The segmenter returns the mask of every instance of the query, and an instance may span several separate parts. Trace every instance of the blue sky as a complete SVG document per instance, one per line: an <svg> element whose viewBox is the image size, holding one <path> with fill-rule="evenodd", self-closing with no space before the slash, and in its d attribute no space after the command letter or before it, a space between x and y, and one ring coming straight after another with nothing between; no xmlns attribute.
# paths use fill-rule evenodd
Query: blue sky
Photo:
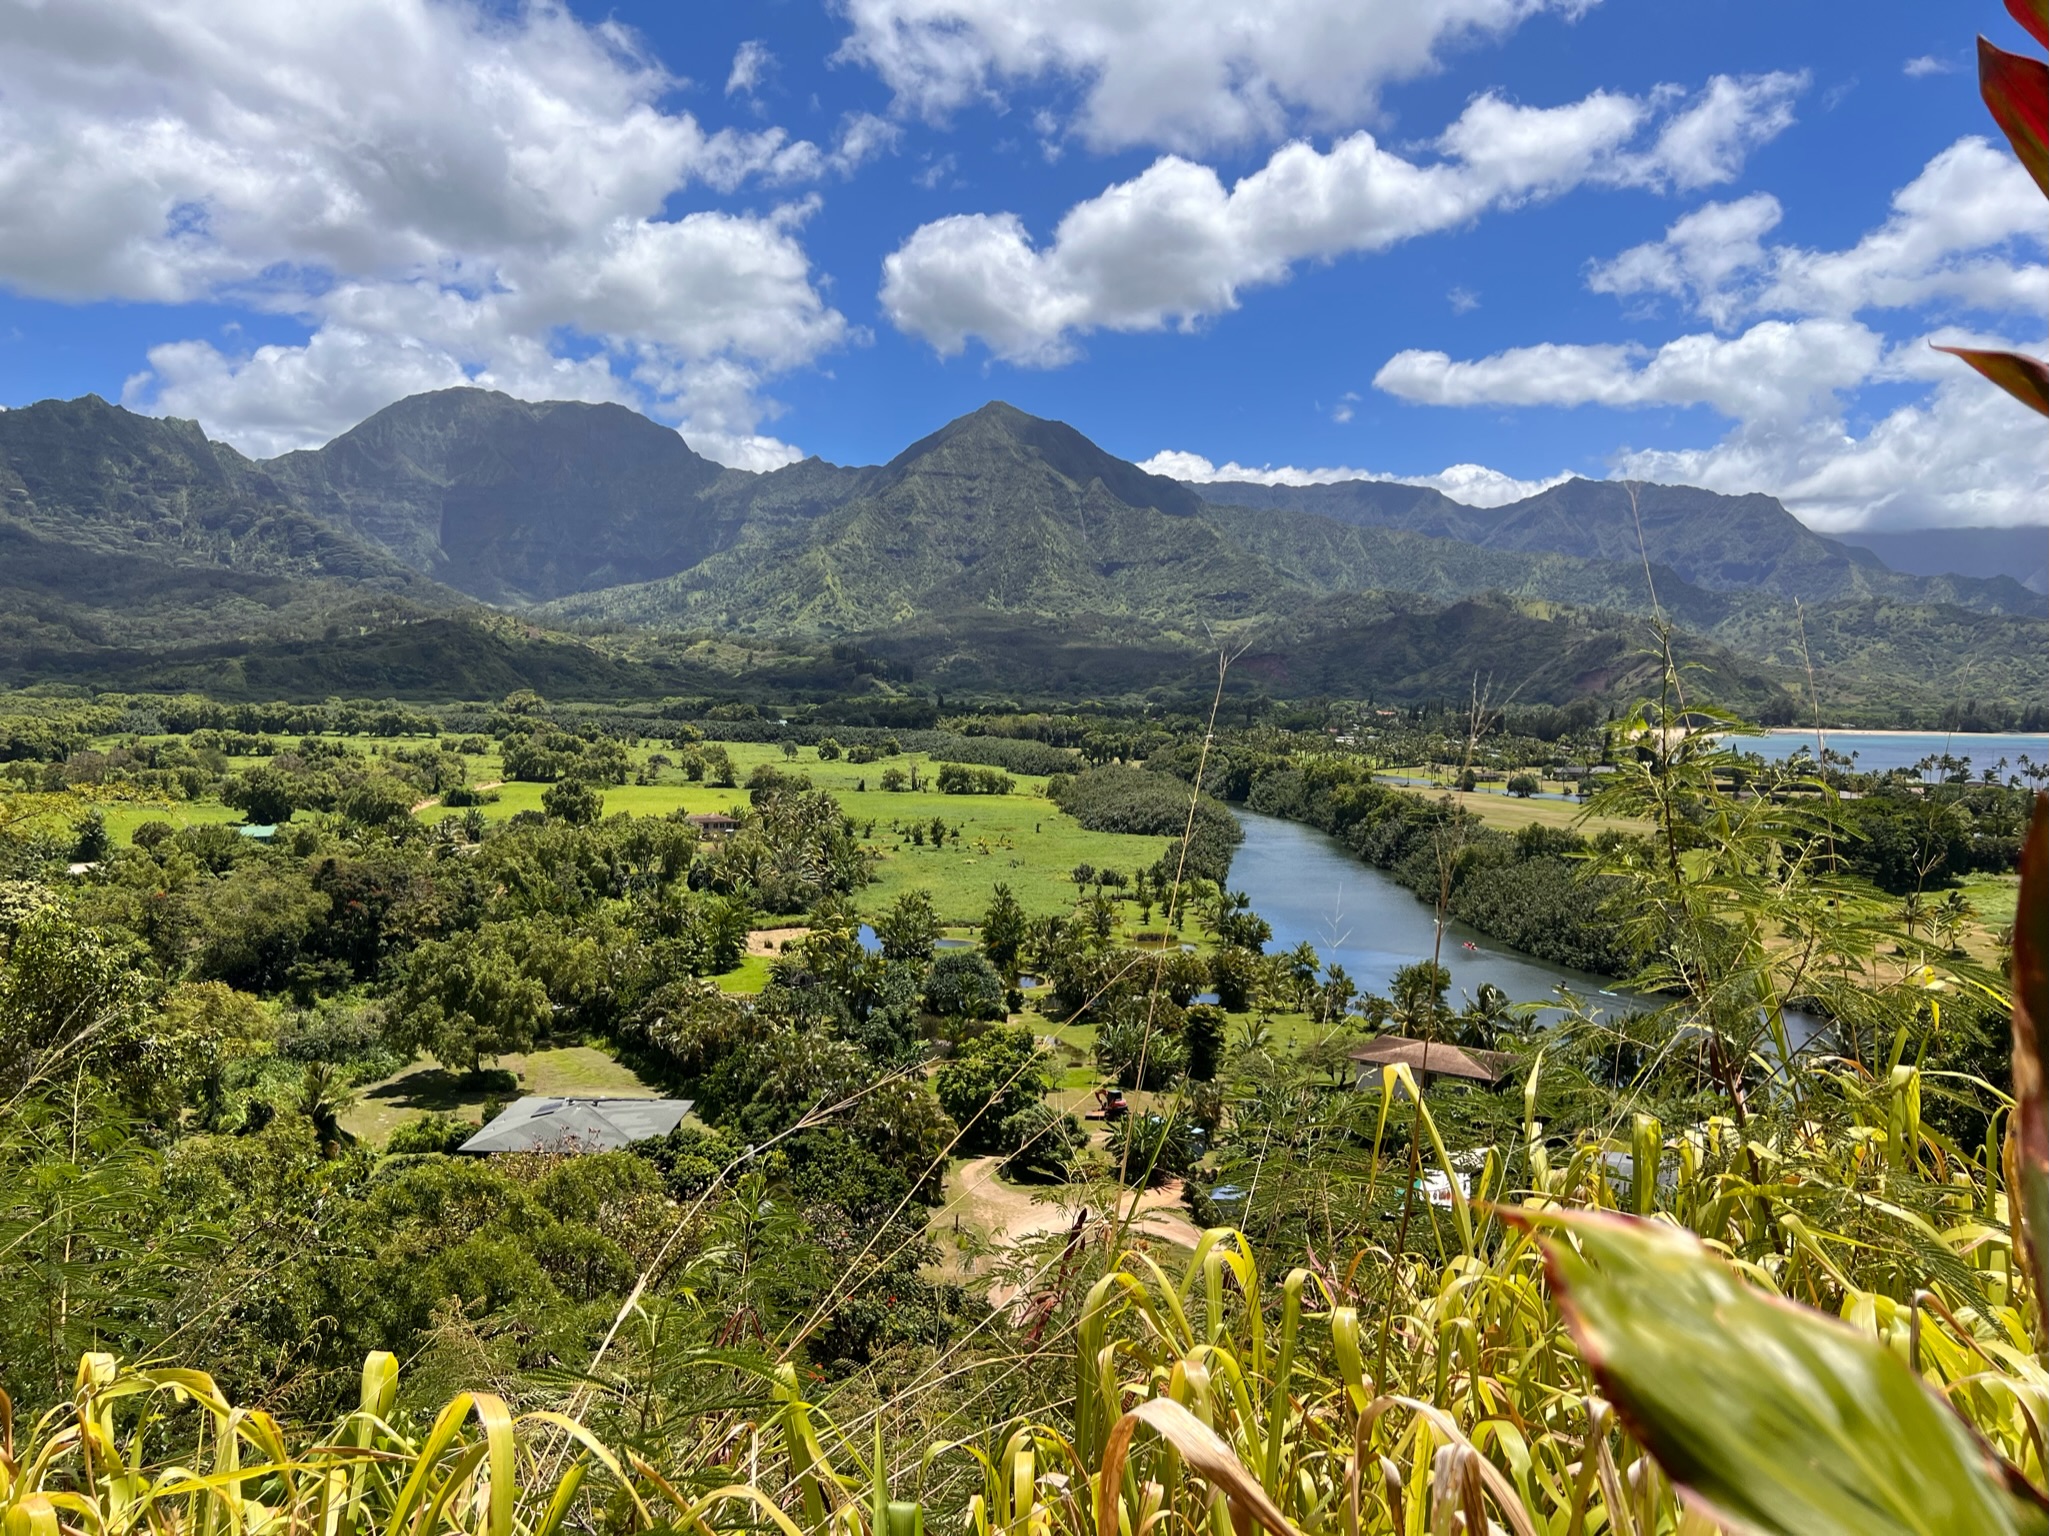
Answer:
<svg viewBox="0 0 2049 1536"><path fill-rule="evenodd" d="M1634 475L1779 495L1819 527L2040 522L2049 506L2049 446L2024 413L1925 349L1929 337L2043 342L2043 207L1982 114L1972 73L1972 28L2023 45L1995 4L1669 4L1656 0L916 0L530 7L395 0L81 0L59 7L0 1L0 404L94 391L142 410L190 416L255 455L320 442L406 392L474 380L525 395L623 399L725 461L764 468L802 453L869 463L993 396L1073 423L1115 452L1179 474L1399 475L1497 503L1561 473Z"/></svg>

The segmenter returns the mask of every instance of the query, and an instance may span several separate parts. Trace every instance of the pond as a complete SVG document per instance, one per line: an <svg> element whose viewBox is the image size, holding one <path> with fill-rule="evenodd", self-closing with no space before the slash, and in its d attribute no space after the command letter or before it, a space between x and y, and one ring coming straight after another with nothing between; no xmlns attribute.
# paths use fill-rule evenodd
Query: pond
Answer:
<svg viewBox="0 0 2049 1536"><path fill-rule="evenodd" d="M1434 911L1388 875L1360 861L1335 840L1308 826L1232 807L1246 834L1230 868L1229 887L1245 893L1254 909L1275 930L1270 950L1287 950L1306 940L1326 965L1341 964L1361 990L1385 994L1395 972L1405 965L1431 959L1436 940ZM1626 1008L1632 1001L1613 980L1556 966L1504 946L1455 922L1447 924L1438 958L1452 974L1450 1001L1457 1007L1490 982L1518 1003L1550 1001L1561 983L1599 1008Z"/></svg>

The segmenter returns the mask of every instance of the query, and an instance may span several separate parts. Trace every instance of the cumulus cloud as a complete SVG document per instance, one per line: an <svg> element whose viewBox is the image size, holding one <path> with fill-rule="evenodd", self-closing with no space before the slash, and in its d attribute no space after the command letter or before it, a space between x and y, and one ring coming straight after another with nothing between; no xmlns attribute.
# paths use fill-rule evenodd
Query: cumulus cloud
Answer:
<svg viewBox="0 0 2049 1536"><path fill-rule="evenodd" d="M1279 0L1248 6L1236 0L969 0L846 0L851 29L840 56L871 67L895 92L899 109L938 119L972 102L1001 103L1006 92L1034 84L1077 87L1081 101L1073 128L1095 149L1162 146L1186 151L1282 137L1297 120L1329 131L1356 125L1372 112L1382 85L1432 71L1447 50L1505 34L1540 13L1576 17L1595 0Z"/></svg>
<svg viewBox="0 0 2049 1536"><path fill-rule="evenodd" d="M1838 413L1820 412L1793 421L1745 423L1710 448L1624 452L1615 459L1614 472L1635 477L1692 484L1733 493L1765 491L1778 496L1807 522L1827 532L1861 527L1998 526L2038 525L2049 494L2049 453L2044 453L2038 418L1950 358L1931 352L1919 337L1891 352L1880 377L1931 382L1934 388L1921 399L1889 411L1858 435ZM1972 338L1980 344L2012 345L1987 338Z"/></svg>
<svg viewBox="0 0 2049 1536"><path fill-rule="evenodd" d="M1888 219L1846 250L1821 251L1763 241L1783 217L1778 200L1761 192L1732 203L1710 204L1677 220L1660 240L1636 247L1590 269L1591 288L1618 296L1663 295L1675 297L1720 326L1746 313L1851 315L1867 309L1903 309L1942 300L1989 311L2032 309L2049 281L2049 270L2038 259L2042 246L2038 198L2025 172L2011 155L1978 137L1966 137L1944 150L1894 196Z"/></svg>
<svg viewBox="0 0 2049 1536"><path fill-rule="evenodd" d="M1357 480L1381 481L1436 489L1455 501L1477 507L1499 507L1531 496L1574 477L1566 473L1534 480L1522 479L1476 464L1456 464L1434 475L1402 476L1343 467L1306 469L1289 466L1246 466L1232 461L1218 466L1202 455L1180 450L1162 450L1138 465L1148 472L1192 483L1242 483L1295 486L1329 484Z"/></svg>
<svg viewBox="0 0 2049 1536"><path fill-rule="evenodd" d="M1409 350L1397 354L1376 374L1375 386L1406 401L1447 406L1705 406L1738 421L1781 421L1806 415L1871 376L1885 351L1882 337L1857 322L1814 318L1796 322L1764 321L1732 339L1706 333L1678 338L1654 350L1631 345L1539 345L1513 349L1476 360L1456 361L1440 351Z"/></svg>
<svg viewBox="0 0 2049 1536"><path fill-rule="evenodd" d="M1614 472L1735 492L1765 491L1822 528L2036 523L2049 488L2049 452L2023 410L1929 346L1929 334L1891 341L1863 316L1941 307L2031 315L2046 279L2034 192L2019 165L1980 138L1966 138L1944 150L1894 196L1887 219L1847 249L1828 251L1768 242L1784 212L1767 193L1704 206L1675 221L1663 237L1591 268L1589 286L1622 297L1672 297L1719 328L1765 313L1739 332L1686 334L1658 346L1542 344L1463 361L1430 349L1401 352L1382 366L1375 386L1406 400L1446 406L1706 407L1734 424L1721 440L1704 448L1622 451L1613 461ZM1919 387L1920 397L1864 422L1857 412L1869 386ZM2005 346L1999 338L1939 333L1939 339Z"/></svg>
<svg viewBox="0 0 2049 1536"><path fill-rule="evenodd" d="M1953 63L1932 55L1922 55L1908 59L1903 66L1903 74L1910 78L1918 78L1953 73L1956 67Z"/></svg>
<svg viewBox="0 0 2049 1536"><path fill-rule="evenodd" d="M308 342L232 355L199 340L157 349L126 395L137 407L194 414L212 431L259 450L315 441L424 381L476 380L532 391L633 397L682 416L697 372L742 370L761 382L841 343L848 328L813 285L798 233L807 201L760 214L669 213L677 193L799 183L820 175L830 157L779 129L712 131L662 104L677 83L616 24L585 25L560 6L538 3L508 16L465 0L152 0L80 0L63 6L0 6L0 282L20 293L64 301L231 302L301 319ZM744 440L772 410L757 395L750 420L709 427Z"/></svg>
<svg viewBox="0 0 2049 1536"><path fill-rule="evenodd" d="M1774 74L1740 82L1717 81L1675 110L1662 103L1602 91L1558 108L1529 108L1489 94L1475 99L1437 140L1429 163L1403 158L1360 131L1320 151L1304 141L1284 146L1260 169L1227 189L1213 169L1178 156L1162 157L1140 175L1070 209L1046 245L1035 246L1021 219L1010 213L958 215L923 225L885 260L881 301L894 324L952 356L975 337L1009 361L1050 366L1074 357L1077 337L1095 329L1139 331L1189 324L1235 307L1241 289L1284 281L1298 262L1382 250L1406 240L1464 225L1484 213L1589 185L1691 186L1728 173L1760 135L1777 131L1805 77Z"/></svg>

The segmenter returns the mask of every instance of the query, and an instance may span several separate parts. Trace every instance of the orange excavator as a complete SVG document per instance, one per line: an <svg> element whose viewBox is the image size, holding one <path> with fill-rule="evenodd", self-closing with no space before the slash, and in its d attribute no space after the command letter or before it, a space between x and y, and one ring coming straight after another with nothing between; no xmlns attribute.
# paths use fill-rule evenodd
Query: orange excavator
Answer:
<svg viewBox="0 0 2049 1536"><path fill-rule="evenodd" d="M1095 1091L1096 1109L1087 1112L1085 1118L1092 1121L1114 1121L1125 1117L1129 1111L1129 1106L1122 1088L1112 1087Z"/></svg>

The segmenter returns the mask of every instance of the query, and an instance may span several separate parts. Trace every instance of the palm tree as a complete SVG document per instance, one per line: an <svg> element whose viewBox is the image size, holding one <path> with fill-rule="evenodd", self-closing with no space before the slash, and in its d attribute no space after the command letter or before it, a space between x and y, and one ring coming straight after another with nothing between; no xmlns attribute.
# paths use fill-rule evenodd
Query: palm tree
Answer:
<svg viewBox="0 0 2049 1536"><path fill-rule="evenodd" d="M1493 1047L1502 1035L1515 1032L1517 1023L1509 996L1503 989L1491 983L1483 983L1457 1020L1457 1043L1485 1049Z"/></svg>
<svg viewBox="0 0 2049 1536"><path fill-rule="evenodd" d="M338 1070L332 1063L317 1061L306 1064L295 1108L312 1123L322 1158L337 1158L345 1148L354 1145L357 1138L340 1124L340 1117L353 1107L355 1096L339 1078Z"/></svg>
<svg viewBox="0 0 2049 1536"><path fill-rule="evenodd" d="M1962 942L1967 926L1975 916L1975 908L1962 890L1951 890L1935 911L1932 925L1939 941L1946 950L1955 951L1963 947Z"/></svg>

